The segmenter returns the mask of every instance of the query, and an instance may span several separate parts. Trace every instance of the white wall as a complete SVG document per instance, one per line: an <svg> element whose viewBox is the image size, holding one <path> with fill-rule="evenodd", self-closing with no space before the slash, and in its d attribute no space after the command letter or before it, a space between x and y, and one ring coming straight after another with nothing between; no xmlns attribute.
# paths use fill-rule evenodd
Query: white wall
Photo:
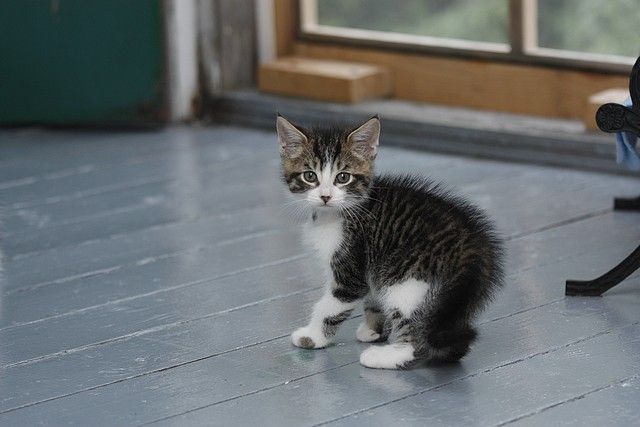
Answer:
<svg viewBox="0 0 640 427"><path fill-rule="evenodd" d="M167 65L169 117L170 121L184 121L193 118L193 100L198 90L198 76L197 17L197 0L164 0L165 16L165 25L167 45Z"/></svg>
<svg viewBox="0 0 640 427"><path fill-rule="evenodd" d="M256 32L258 56L258 63L261 64L272 61L276 58L275 20L274 11L274 5L273 0L255 0L256 16Z"/></svg>

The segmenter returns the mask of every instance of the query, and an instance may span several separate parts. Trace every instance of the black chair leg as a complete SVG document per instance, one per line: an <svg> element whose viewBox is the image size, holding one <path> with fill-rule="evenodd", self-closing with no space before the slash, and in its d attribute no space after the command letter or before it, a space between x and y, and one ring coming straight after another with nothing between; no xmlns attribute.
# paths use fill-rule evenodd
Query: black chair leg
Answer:
<svg viewBox="0 0 640 427"><path fill-rule="evenodd" d="M609 103L602 105L596 113L596 121L598 126L602 131L611 133L622 132L630 132L640 136L640 56L636 61L632 69L629 84L629 91L632 102L631 108L619 104ZM634 251L615 267L601 276L592 280L584 281L566 280L565 294L572 296L598 296L620 283L640 267L640 245ZM640 211L640 196L633 198L614 198L614 210L625 210Z"/></svg>
<svg viewBox="0 0 640 427"><path fill-rule="evenodd" d="M621 210L640 211L640 196L633 198L614 198L614 210Z"/></svg>
<svg viewBox="0 0 640 427"><path fill-rule="evenodd" d="M606 291L612 288L629 276L640 267L640 245L634 251L615 267L608 272L597 278L592 280L583 281L573 280L566 280L565 294L569 296L599 296Z"/></svg>

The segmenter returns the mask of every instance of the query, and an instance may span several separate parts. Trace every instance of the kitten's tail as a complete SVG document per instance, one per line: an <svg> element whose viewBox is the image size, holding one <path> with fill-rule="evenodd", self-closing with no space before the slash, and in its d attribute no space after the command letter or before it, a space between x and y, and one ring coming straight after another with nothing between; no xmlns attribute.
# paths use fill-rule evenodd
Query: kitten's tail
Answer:
<svg viewBox="0 0 640 427"><path fill-rule="evenodd" d="M429 359L442 361L453 362L458 361L468 353L471 343L477 338L477 331L472 326L465 326L460 328L445 330L440 330L432 332L427 335L427 346L429 354L427 356Z"/></svg>

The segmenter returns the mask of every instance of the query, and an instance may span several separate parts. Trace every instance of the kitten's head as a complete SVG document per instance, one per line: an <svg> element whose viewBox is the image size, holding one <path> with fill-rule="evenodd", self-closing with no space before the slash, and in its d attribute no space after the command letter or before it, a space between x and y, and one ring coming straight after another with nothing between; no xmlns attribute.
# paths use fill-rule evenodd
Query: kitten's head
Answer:
<svg viewBox="0 0 640 427"><path fill-rule="evenodd" d="M380 124L378 117L373 117L354 129L330 128L317 128L305 129L294 125L281 116L277 117L277 130L282 162L283 177L290 191L310 207L315 208L332 209L347 208L365 199L373 176L373 168L379 142Z"/></svg>

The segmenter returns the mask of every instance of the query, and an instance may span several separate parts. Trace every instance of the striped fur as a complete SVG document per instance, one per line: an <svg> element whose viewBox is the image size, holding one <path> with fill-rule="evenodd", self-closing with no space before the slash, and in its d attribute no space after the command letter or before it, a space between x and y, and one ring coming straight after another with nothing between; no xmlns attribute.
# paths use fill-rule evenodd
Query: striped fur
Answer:
<svg viewBox="0 0 640 427"><path fill-rule="evenodd" d="M476 336L472 321L502 283L502 245L491 223L479 209L435 183L418 176L375 176L373 170L380 129L378 119L374 117L357 128L300 128L279 117L278 133L281 146L283 179L292 193L298 194L308 210L311 228L335 221L342 229L341 233L314 233L316 247L329 248L332 253L318 258L329 263L330 279L322 308L317 305L309 325L293 335L294 344L305 347L300 340L310 335L325 344L351 312L350 305L365 299L365 320L358 330L358 339L368 341L389 339L390 345L368 349L360 359L364 365L377 368L407 368L420 359L454 361L466 355ZM318 171L319 182L305 182L304 171ZM342 172L351 175L348 184L340 185L335 177ZM336 201L332 204L319 202L318 189ZM329 234L340 241L323 241Z"/></svg>

